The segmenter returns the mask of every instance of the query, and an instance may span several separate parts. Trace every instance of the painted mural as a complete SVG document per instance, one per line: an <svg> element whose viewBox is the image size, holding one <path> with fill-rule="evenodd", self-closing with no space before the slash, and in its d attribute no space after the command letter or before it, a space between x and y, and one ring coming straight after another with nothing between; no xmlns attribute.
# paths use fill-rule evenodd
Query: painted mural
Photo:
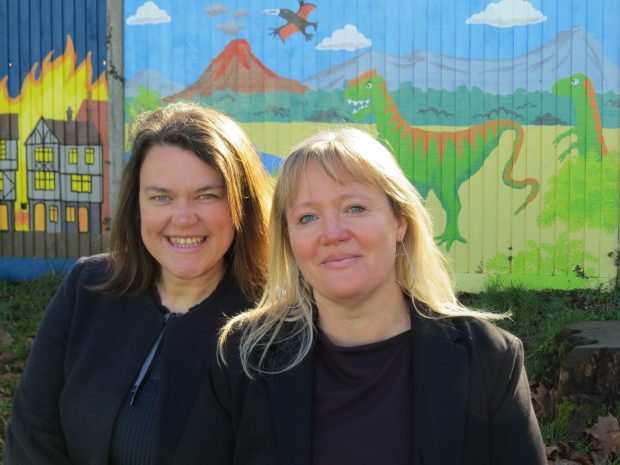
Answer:
<svg viewBox="0 0 620 465"><path fill-rule="evenodd" d="M74 246L84 241L80 235L90 244L100 237L110 216L107 186L108 135L107 130L107 84L105 74L105 43L106 39L105 2L68 0L35 0L28 2L0 2L0 25L7 40L0 42L0 266L10 258L32 258L53 260L71 258L97 250L90 247L79 249Z"/></svg>
<svg viewBox="0 0 620 465"><path fill-rule="evenodd" d="M446 253L461 289L479 289L484 280L494 276L511 277L531 287L567 288L585 286L615 277L618 254L618 223L620 120L620 34L615 21L620 15L619 2L593 1L509 0L418 0L373 2L369 0L242 0L223 2L125 0L125 111L128 132L138 113L175 100L190 100L222 110L239 120L261 150L266 167L274 172L293 144L321 129L345 125L360 127L376 135L392 152L433 213L438 243Z"/></svg>

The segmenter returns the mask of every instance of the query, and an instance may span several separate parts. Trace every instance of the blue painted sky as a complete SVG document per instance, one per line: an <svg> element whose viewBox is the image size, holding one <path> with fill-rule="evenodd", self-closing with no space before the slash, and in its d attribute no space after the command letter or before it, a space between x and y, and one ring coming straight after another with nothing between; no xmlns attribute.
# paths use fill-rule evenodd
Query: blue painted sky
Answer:
<svg viewBox="0 0 620 465"><path fill-rule="evenodd" d="M318 22L318 30L309 42L300 34L294 34L284 43L269 34L271 28L277 28L285 23L284 19L262 13L264 9L287 8L297 11L297 0L178 1L172 0L126 0L124 4L126 61L125 74L128 79L140 71L151 68L159 72L166 78L184 84L193 82L230 40L241 38L248 40L255 55L268 67L280 75L303 81L307 77L365 51L373 49L396 55L404 55L420 49L466 58L504 59L520 55L539 47L562 31L581 25L604 46L605 55L620 65L620 29L617 24L620 17L620 3L616 0L469 0L386 0L379 2L372 0L314 0L317 7L308 17L309 21ZM354 40L350 50L336 50L334 46L339 34Z"/></svg>
<svg viewBox="0 0 620 465"><path fill-rule="evenodd" d="M420 48L461 57L498 59L520 55L538 47L555 36L557 32L581 25L603 45L606 55L620 66L620 2L616 0L506 0L492 2L485 0L314 0L317 7L307 19L318 23L318 29L311 41L305 41L301 34L294 34L284 43L269 34L270 29L285 24L282 18L264 14L263 9L276 8L298 9L296 0L244 0L211 2L203 0L155 0L152 6L156 14L148 21L136 14L146 0L125 0L125 77L130 78L140 71L151 68L173 81L184 84L192 83L231 39L248 39L256 56L278 74L301 80L370 49L401 56ZM67 34L73 37L79 63L92 51L95 77L106 69L105 40L106 31L105 2L100 0L0 0L0 79L7 75L10 95L17 96L22 80L36 62L40 62L51 49L57 56L65 50ZM493 16L493 6L501 11L529 8L523 16L525 25L506 25ZM358 36L353 50L334 50L333 42L344 29Z"/></svg>
<svg viewBox="0 0 620 465"><path fill-rule="evenodd" d="M9 94L14 97L19 93L23 79L31 69L34 63L40 62L53 49L55 57L65 52L67 34L73 37L78 63L85 59L88 51L92 51L92 62L96 79L106 68L106 2L99 0L0 0L0 79L8 75Z"/></svg>

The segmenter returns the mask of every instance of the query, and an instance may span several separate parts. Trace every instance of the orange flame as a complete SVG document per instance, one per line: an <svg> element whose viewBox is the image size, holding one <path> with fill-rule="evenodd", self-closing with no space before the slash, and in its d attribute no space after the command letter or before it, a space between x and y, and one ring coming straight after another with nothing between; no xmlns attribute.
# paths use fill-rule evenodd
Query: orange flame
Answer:
<svg viewBox="0 0 620 465"><path fill-rule="evenodd" d="M40 118L62 120L66 119L67 110L70 106L76 115L84 100L89 98L101 101L108 101L108 91L105 73L101 74L96 81L92 82L93 69L90 51L76 69L76 56L73 41L68 35L65 53L52 61L53 50L49 52L42 62L40 75L38 80L35 76L39 64L35 63L22 83L20 95L14 98L10 98L7 86L8 75L0 80L0 113L19 113L19 135L18 168L16 179L15 230L28 230L28 210L20 205L28 205L26 158L25 142Z"/></svg>

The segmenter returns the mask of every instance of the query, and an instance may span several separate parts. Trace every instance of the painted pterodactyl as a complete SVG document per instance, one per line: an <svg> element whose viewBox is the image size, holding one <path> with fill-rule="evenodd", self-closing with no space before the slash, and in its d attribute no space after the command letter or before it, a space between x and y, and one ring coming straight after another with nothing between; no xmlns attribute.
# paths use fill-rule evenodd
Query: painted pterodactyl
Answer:
<svg viewBox="0 0 620 465"><path fill-rule="evenodd" d="M270 15L279 16L286 20L286 24L280 27L271 29L271 35L280 37L283 43L284 43L289 36L297 32L301 32L307 41L311 40L313 35L305 31L307 27L312 26L316 32L318 22L311 22L307 20L308 16L316 7L316 4L308 3L302 0L298 0L299 8L297 12L293 12L292 10L283 8L269 9L264 10L263 12Z"/></svg>

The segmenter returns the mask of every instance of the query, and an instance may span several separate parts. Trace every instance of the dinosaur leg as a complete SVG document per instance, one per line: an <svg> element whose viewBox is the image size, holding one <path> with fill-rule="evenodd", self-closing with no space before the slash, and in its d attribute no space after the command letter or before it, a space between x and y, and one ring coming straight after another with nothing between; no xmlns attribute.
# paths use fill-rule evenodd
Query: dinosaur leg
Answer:
<svg viewBox="0 0 620 465"><path fill-rule="evenodd" d="M443 233L435 238L435 239L439 245L446 243L446 250L449 251L453 243L456 241L463 243L467 243L466 239L461 235L458 226L458 218L461 208L461 203L458 194L458 186L456 186L452 192L444 192L442 193L440 189L434 189L446 214L446 226Z"/></svg>

